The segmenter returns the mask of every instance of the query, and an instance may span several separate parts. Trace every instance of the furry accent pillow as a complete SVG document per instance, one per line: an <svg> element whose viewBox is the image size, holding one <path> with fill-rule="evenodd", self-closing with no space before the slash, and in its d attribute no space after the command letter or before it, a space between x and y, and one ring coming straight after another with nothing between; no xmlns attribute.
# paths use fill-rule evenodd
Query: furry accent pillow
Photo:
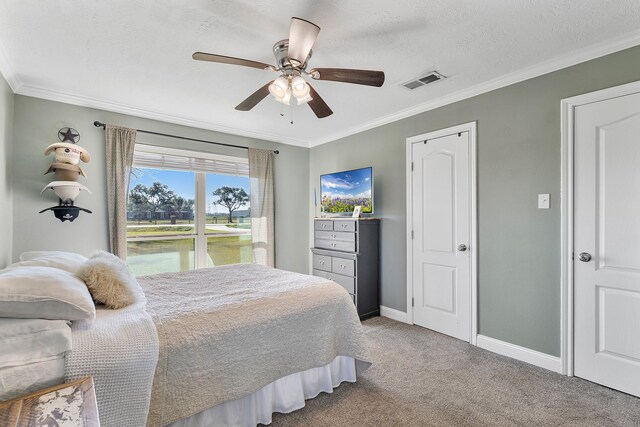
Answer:
<svg viewBox="0 0 640 427"><path fill-rule="evenodd" d="M146 303L146 298L136 279L132 276L124 262L119 258L109 252L101 251L93 253L83 266L80 269L77 274L86 284L94 300L98 303L104 304L107 308L114 309L120 309L135 304L142 304Z"/></svg>

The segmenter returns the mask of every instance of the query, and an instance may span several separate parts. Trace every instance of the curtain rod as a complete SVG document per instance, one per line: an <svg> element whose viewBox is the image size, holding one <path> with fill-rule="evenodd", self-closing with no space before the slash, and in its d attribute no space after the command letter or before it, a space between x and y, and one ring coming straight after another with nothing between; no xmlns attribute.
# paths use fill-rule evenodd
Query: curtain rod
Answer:
<svg viewBox="0 0 640 427"><path fill-rule="evenodd" d="M223 146L245 149L249 150L249 147L211 141L180 136L162 133L138 129L137 132L155 135L173 138L192 141L218 145ZM97 127L106 128L106 124L98 121L94 121L94 126ZM273 150L274 154L279 154L279 150Z"/></svg>

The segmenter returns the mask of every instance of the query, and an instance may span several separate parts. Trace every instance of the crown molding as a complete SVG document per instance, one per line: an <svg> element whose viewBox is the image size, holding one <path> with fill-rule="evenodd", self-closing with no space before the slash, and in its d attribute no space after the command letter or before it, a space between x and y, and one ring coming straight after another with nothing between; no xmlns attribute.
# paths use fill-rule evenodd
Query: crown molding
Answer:
<svg viewBox="0 0 640 427"><path fill-rule="evenodd" d="M241 129L224 126L212 123L175 115L137 108L121 104L88 97L81 96L65 92L52 90L40 87L29 85L19 85L18 89L15 93L21 95L34 97L69 104L90 108L92 108L170 123L247 137L271 141L301 147L308 148L309 146L307 141L283 137L261 132L249 131Z"/></svg>
<svg viewBox="0 0 640 427"><path fill-rule="evenodd" d="M626 35L576 51L571 54L558 57L496 78L442 97L400 111L357 126L310 141L309 146L314 147L343 138L390 123L469 98L556 71L629 48L640 45L640 30Z"/></svg>

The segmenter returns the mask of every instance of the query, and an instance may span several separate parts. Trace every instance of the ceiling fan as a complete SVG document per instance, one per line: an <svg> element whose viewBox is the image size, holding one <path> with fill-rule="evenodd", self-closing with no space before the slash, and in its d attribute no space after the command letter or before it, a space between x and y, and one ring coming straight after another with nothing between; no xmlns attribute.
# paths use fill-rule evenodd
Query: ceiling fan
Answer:
<svg viewBox="0 0 640 427"><path fill-rule="evenodd" d="M307 76L315 80L325 80L365 85L379 87L384 83L385 77L384 72L380 71L333 68L314 68L307 71L308 62L312 55L312 47L319 34L320 27L304 19L292 17L290 27L289 38L278 42L272 47L276 62L275 66L260 62L221 55L199 52L193 53L192 58L196 60L238 65L277 72L282 74L263 86L234 108L240 111L248 111L252 109L270 93L281 103L289 106L292 96L295 97L298 104L307 103L318 118L327 117L334 113L315 90L302 76Z"/></svg>

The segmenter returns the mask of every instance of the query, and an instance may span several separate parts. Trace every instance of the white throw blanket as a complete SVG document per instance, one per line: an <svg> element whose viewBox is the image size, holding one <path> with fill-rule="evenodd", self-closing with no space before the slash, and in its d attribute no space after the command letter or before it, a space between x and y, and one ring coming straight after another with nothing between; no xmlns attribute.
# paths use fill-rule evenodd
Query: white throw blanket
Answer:
<svg viewBox="0 0 640 427"><path fill-rule="evenodd" d="M291 374L326 365L339 355L354 357L359 372L369 366L369 354L364 333L351 298L343 288L329 280L245 263L187 272L162 274L138 278L148 300L147 310L151 313L157 328L160 341L160 354L155 376L148 426L162 426L227 401L234 400L254 392L273 381Z"/></svg>
<svg viewBox="0 0 640 427"><path fill-rule="evenodd" d="M82 322L73 322L72 328L73 351L67 356L65 377L67 381L93 375L100 419L102 427L144 426L146 422L154 374L159 352L158 339L155 327L149 315L143 308L136 306L118 310L99 309L93 324Z"/></svg>

